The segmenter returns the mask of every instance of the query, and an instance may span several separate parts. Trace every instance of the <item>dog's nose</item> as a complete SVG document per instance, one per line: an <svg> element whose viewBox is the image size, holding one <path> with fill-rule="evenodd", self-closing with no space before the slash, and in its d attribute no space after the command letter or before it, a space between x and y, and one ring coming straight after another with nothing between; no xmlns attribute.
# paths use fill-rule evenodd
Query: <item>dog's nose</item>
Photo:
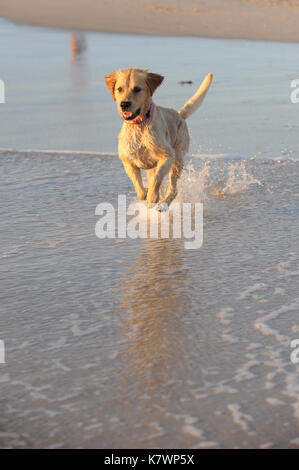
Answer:
<svg viewBox="0 0 299 470"><path fill-rule="evenodd" d="M127 109L131 106L131 102L129 101L123 101L120 103L120 108L121 106L122 110L126 110Z"/></svg>

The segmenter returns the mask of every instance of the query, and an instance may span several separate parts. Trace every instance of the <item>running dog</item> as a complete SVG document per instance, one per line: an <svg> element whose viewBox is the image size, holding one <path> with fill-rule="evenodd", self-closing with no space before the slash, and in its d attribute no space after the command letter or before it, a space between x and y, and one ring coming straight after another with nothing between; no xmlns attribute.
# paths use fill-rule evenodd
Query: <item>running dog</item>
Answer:
<svg viewBox="0 0 299 470"><path fill-rule="evenodd" d="M161 107L154 104L152 97L156 89L162 82L164 77L158 74L149 72L143 69L128 68L123 70L119 70L106 76L105 81L113 97L117 104L118 110L124 122L118 137L118 152L126 172L132 181L139 199L143 200L147 199L149 208L155 203L158 211L165 211L176 196L177 192L177 183L184 165L184 158L189 148L189 134L187 125L185 120L199 108L211 84L213 76L210 72L205 78L197 91L178 112L172 109ZM163 179L169 173L169 185L165 196L160 200L160 189ZM147 174L148 189L144 187L141 173L141 169L145 169Z"/></svg>

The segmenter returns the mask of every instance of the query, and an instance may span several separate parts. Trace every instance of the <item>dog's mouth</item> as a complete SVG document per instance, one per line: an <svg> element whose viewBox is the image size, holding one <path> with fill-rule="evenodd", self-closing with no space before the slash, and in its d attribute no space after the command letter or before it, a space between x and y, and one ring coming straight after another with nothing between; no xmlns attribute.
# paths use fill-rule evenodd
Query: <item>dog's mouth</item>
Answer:
<svg viewBox="0 0 299 470"><path fill-rule="evenodd" d="M141 108L139 108L134 112L136 113L134 113L130 111L124 111L123 110L122 115L125 120L132 120L136 118L140 113L141 112Z"/></svg>

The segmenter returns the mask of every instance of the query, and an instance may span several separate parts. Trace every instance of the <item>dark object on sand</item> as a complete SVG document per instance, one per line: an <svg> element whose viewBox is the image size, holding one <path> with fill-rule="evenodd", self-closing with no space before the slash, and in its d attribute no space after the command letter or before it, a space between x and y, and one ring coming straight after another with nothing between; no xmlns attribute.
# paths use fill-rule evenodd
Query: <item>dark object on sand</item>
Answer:
<svg viewBox="0 0 299 470"><path fill-rule="evenodd" d="M187 84L193 84L193 81L189 80L187 81L181 81L178 83L182 85Z"/></svg>

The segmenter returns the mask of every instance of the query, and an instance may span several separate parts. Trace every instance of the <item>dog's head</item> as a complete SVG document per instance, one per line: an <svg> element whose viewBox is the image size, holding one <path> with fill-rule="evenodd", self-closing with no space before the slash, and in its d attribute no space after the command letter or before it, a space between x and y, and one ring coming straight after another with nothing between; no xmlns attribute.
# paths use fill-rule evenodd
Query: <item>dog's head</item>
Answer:
<svg viewBox="0 0 299 470"><path fill-rule="evenodd" d="M123 119L127 121L133 120L139 116L145 116L149 110L152 100L152 96L157 87L162 83L164 77L158 74L148 72L147 70L131 68L128 68L123 70L119 70L110 74L105 77L105 81L113 97L117 104L119 112Z"/></svg>

